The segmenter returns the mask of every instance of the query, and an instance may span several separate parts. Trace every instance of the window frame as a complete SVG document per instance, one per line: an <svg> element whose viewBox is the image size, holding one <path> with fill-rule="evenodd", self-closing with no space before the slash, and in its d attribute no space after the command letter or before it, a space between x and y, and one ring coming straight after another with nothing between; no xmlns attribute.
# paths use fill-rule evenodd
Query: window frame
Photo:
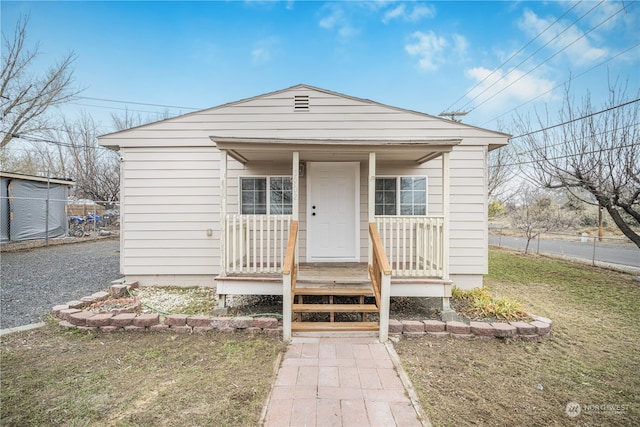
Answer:
<svg viewBox="0 0 640 427"><path fill-rule="evenodd" d="M238 176L238 195L239 215L291 215L293 212L293 177L290 175L247 175L247 176ZM242 183L243 179L262 179L266 180L265 185L265 193L266 202L265 200L266 212L264 213L244 213L243 192ZM291 213L271 213L271 205L272 207L271 198L271 178L285 179L289 179L291 184L291 198L292 202L291 207Z"/></svg>
<svg viewBox="0 0 640 427"><path fill-rule="evenodd" d="M375 177L376 183L378 179L395 179L395 214L376 214L378 204L376 202L376 196L378 191L375 184L374 187L374 216L396 216L401 217L403 216L420 217L428 216L428 192L429 188L428 181L429 181L428 176L424 175L376 175ZM424 178L425 182L424 197L424 214L402 214L402 199L401 195L402 187L401 183L403 178ZM416 204L412 202L412 209L415 209Z"/></svg>

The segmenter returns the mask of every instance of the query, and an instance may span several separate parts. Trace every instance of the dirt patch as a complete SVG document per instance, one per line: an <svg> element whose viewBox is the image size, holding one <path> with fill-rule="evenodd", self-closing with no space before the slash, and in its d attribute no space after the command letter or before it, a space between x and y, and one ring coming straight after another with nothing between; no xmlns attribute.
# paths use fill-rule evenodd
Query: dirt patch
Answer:
<svg viewBox="0 0 640 427"><path fill-rule="evenodd" d="M1 417L3 425L78 425L107 426L134 425L181 426L216 425L239 426L256 425L273 379L274 364L282 345L279 340L261 336L213 333L188 335L157 333L128 334L124 333L104 334L61 330L55 323L36 330L6 335L1 338Z"/></svg>
<svg viewBox="0 0 640 427"><path fill-rule="evenodd" d="M640 417L640 375L640 359L637 354L637 344L640 340L639 316L640 306L640 284L630 275L537 256L523 256L504 250L491 250L490 255L490 272L485 282L492 294L520 299L528 312L548 317L554 321L551 337L538 344L518 341L436 339L427 337L419 339L402 339L395 347L420 397L423 406L435 426L458 425L566 425L633 426ZM569 417L565 409L571 401L580 404L581 412L577 417Z"/></svg>

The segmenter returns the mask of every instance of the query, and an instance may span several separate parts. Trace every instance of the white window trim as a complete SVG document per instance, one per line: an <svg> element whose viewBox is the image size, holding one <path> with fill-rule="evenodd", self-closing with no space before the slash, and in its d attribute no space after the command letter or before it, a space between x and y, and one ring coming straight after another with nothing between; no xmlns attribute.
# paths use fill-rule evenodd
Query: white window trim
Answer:
<svg viewBox="0 0 640 427"><path fill-rule="evenodd" d="M238 177L238 211L240 215L277 215L270 213L271 208L270 185L270 178L290 178L293 184L293 177L290 175L280 175L276 174L274 175L246 175ZM243 214L242 195L242 179L267 179L267 183L266 190L267 194L266 197L266 209L267 213L263 214ZM277 214L280 215L291 215L289 214ZM292 209L293 212L293 206Z"/></svg>
<svg viewBox="0 0 640 427"><path fill-rule="evenodd" d="M428 197L429 193L429 177L425 175L376 175L374 179L383 178L396 178L396 215L374 215L380 217L385 216L400 217L404 216L417 217L424 217L428 216L429 212L429 201ZM400 184L401 178L425 178L425 215L403 215L399 212L401 212L400 194L401 182ZM374 184L374 213L375 211L375 194L376 190Z"/></svg>

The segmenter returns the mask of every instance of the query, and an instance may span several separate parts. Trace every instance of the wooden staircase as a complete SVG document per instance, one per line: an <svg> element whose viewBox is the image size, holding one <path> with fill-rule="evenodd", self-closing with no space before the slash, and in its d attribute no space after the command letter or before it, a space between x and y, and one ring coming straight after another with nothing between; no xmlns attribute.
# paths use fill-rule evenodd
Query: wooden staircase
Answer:
<svg viewBox="0 0 640 427"><path fill-rule="evenodd" d="M320 283L307 284L300 282L292 291L292 311L295 320L292 321L292 331L296 332L343 331L379 331L378 315L379 311L379 296L376 296L370 283L358 284L347 283L341 284L332 281L324 284ZM376 314L375 319L370 319L370 314Z"/></svg>

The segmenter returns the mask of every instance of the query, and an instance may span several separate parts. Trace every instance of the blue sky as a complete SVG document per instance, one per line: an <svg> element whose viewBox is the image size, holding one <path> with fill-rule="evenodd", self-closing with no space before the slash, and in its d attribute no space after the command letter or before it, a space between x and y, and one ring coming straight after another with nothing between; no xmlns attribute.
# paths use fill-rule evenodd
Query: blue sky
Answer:
<svg viewBox="0 0 640 427"><path fill-rule="evenodd" d="M82 97L196 108L206 108L303 83L407 109L436 115L445 110L470 111L463 121L479 126L506 130L515 106L523 114L548 107L554 115L564 92L563 86L573 75L572 90L578 99L590 91L594 105L601 105L607 95L608 78L628 81L628 92L634 100L640 86L640 8L637 1L484 2L314 1L79 2L42 1L30 2L4 0L0 3L2 32L10 36L20 14L29 13L28 43L40 42L39 66L44 67L72 50L77 56L74 66L76 83L85 88ZM138 109L143 117L166 109L155 106L82 99L58 112L71 116L84 109L98 120L105 132L110 130L109 114ZM191 109L169 108L170 114L187 113Z"/></svg>

